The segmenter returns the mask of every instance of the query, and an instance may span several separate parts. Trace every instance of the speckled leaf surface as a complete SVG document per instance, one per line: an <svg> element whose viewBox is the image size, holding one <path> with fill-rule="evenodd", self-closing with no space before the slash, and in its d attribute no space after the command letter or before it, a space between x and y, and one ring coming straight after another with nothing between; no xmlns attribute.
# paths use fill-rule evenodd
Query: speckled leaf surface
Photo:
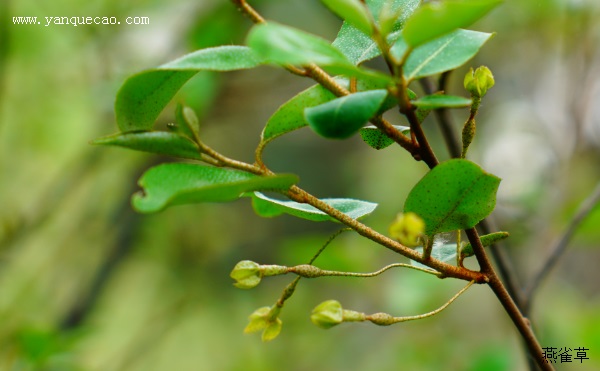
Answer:
<svg viewBox="0 0 600 371"><path fill-rule="evenodd" d="M375 126L370 125L366 127L361 128L359 132L363 141L373 148L379 150L387 147L394 143L394 140L387 136ZM408 135L410 132L410 128L405 126L398 126L394 125L394 127L405 135Z"/></svg>
<svg viewBox="0 0 600 371"><path fill-rule="evenodd" d="M474 226L492 212L496 203L496 193L501 179L486 172L476 164L470 161L462 159L453 159L439 164L423 177L410 192L405 203L404 212L413 212L423 218L426 224L426 235L433 235L438 233L470 228Z"/></svg>

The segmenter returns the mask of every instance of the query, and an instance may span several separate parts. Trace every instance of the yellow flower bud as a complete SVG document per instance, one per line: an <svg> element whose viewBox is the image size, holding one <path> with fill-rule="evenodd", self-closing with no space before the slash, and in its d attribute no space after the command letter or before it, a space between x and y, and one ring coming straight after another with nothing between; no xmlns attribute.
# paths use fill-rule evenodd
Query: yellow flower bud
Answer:
<svg viewBox="0 0 600 371"><path fill-rule="evenodd" d="M390 236L406 246L411 247L416 247L422 243L421 238L425 230L425 222L416 214L412 212L406 213L399 213L389 229Z"/></svg>
<svg viewBox="0 0 600 371"><path fill-rule="evenodd" d="M471 67L465 76L464 81L464 86L466 90L470 92L472 96L480 98L484 96L490 88L494 86L495 82L492 72L485 66L481 66L474 71Z"/></svg>

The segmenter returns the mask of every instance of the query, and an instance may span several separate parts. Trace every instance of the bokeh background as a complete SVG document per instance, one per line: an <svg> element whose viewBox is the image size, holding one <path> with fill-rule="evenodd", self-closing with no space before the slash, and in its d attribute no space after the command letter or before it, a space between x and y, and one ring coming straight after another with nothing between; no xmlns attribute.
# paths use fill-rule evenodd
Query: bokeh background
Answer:
<svg viewBox="0 0 600 371"><path fill-rule="evenodd" d="M291 277L272 278L249 292L234 288L228 274L238 260L249 259L263 263L304 264L338 226L331 223L312 223L286 216L265 220L254 215L248 199L232 203L178 206L150 216L133 213L129 201L141 173L151 166L171 159L119 149L90 146L88 141L117 131L112 106L118 88L129 75L161 64L201 47L242 43L251 24L226 0L51 1L1 0L0 5L0 370L145 370L523 370L527 368L520 341L506 314L487 287L474 287L439 316L386 328L365 324L345 324L325 332L309 323L310 310L324 299L339 299L345 307L366 312L386 311L395 315L417 315L439 307L464 284L435 278L413 271L394 270L368 280L333 278L303 280L283 311L284 330L275 341L263 345L259 335L243 335L249 313L276 300ZM485 99L478 120L478 133L470 157L502 178L495 224L512 234L505 246L523 284L527 283L566 228L581 201L590 194L600 179L600 3L594 0L509 0L472 28L497 34L474 60L451 76L450 93L465 95L461 81L467 66L489 65L497 83ZM410 190L427 169L397 147L375 152L356 137L344 142L323 140L306 128L275 141L266 151L265 160L274 170L299 173L302 187L320 197L355 197L381 204L366 223L384 232ZM600 370L600 210L595 209L577 231L566 255L537 292L532 318L543 347L590 348L584 363L556 364L559 370ZM175 100L192 106L201 117L204 141L228 156L250 161L262 127L275 108L312 83L269 66L223 74L203 73L189 83ZM252 2L268 18L292 25L333 40L341 23L316 0L259 0ZM337 239L315 263L325 269L370 271L403 259L348 232ZM148 16L150 25L50 25L13 25L13 16ZM434 120L425 122L440 158L448 158ZM173 105L158 118L161 125L173 120ZM467 112L453 111L457 133Z"/></svg>

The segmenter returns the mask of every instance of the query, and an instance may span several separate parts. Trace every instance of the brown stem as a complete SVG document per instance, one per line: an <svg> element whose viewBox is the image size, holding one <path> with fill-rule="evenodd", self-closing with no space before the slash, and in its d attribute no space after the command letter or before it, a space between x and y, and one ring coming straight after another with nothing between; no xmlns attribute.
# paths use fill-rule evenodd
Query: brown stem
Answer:
<svg viewBox="0 0 600 371"><path fill-rule="evenodd" d="M239 10L245 14L255 23L264 23L265 19L248 4L247 4L245 0L232 0L232 2L238 6Z"/></svg>
<svg viewBox="0 0 600 371"><path fill-rule="evenodd" d="M459 140L454 128L454 126L450 117L448 109L441 108L433 111L435 116L449 153L452 158L459 158L461 154L461 148ZM419 80L425 94L430 95L434 93L434 87L429 78L424 78ZM440 81L437 90L440 91L446 91L446 87L445 85L447 78L440 77ZM446 76L448 72L441 75Z"/></svg>
<svg viewBox="0 0 600 371"><path fill-rule="evenodd" d="M450 277L457 278L469 281L473 280L477 283L487 282L487 277L483 273L471 271L467 269L444 263L438 260L431 258L424 260L422 255L415 251L379 233L358 221L343 213L303 190L296 186L292 186L286 194L288 198L300 203L306 203L322 211L351 228L361 235L397 253L428 266L442 273L444 277Z"/></svg>
<svg viewBox="0 0 600 371"><path fill-rule="evenodd" d="M525 317L524 317L497 275L493 274L489 275L490 279L489 285L511 319L513 323L520 333L528 349L531 356L534 357L537 364L543 370L554 370L553 366L549 363L546 362L543 350L531 328L529 320Z"/></svg>
<svg viewBox="0 0 600 371"><path fill-rule="evenodd" d="M522 314L503 284L495 272L489 260L475 228L470 228L465 231L472 246L480 267L481 272L489 279L489 284L492 290L519 331L530 353L535 359L539 367L543 370L553 370L553 367L545 361L544 353L537 339L530 326L529 320ZM411 124L411 131L413 127L420 129L419 123L413 110L410 109L410 102L406 94L401 93L398 98L402 113L406 114ZM432 168L437 165L437 160L430 146L420 143L421 147L421 152L426 163ZM398 88L399 91L405 91L406 87L403 79L400 79L401 84ZM421 135L424 135L421 129L415 133L419 141Z"/></svg>
<svg viewBox="0 0 600 371"><path fill-rule="evenodd" d="M495 272L489 260L475 228L470 228L465 231L480 266L481 272L486 274L489 279L489 284L492 290L519 331L530 353L535 359L539 367L543 370L553 370L553 368L545 359L543 350L531 328L530 321L523 315L498 276Z"/></svg>

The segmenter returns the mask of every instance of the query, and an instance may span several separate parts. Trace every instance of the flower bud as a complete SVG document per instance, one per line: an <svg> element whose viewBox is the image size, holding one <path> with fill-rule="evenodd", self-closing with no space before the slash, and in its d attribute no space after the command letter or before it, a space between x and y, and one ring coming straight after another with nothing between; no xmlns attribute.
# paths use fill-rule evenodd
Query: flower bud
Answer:
<svg viewBox="0 0 600 371"><path fill-rule="evenodd" d="M238 288L247 289L253 288L259 284L262 278L262 273L261 268L259 264L248 260L244 260L236 264L229 276L237 282L233 284Z"/></svg>
<svg viewBox="0 0 600 371"><path fill-rule="evenodd" d="M262 307L253 312L249 317L249 323L244 330L244 333L251 333L263 330L262 337L262 341L265 342L271 341L277 337L281 331L282 325L282 321L278 318L281 308L275 305L271 307Z"/></svg>
<svg viewBox="0 0 600 371"><path fill-rule="evenodd" d="M471 67L465 76L464 82L464 86L466 90L470 92L472 96L480 98L484 96L487 92L495 83L493 75L491 71L485 66L481 66L474 71Z"/></svg>
<svg viewBox="0 0 600 371"><path fill-rule="evenodd" d="M392 237L404 245L410 247L415 247L421 244L421 238L425 230L425 222L416 214L412 212L398 214L396 218L389 228L389 232Z"/></svg>
<svg viewBox="0 0 600 371"><path fill-rule="evenodd" d="M282 327L282 323L281 319L277 318L275 318L275 320L269 323L262 333L262 341L265 342L271 341L277 337L281 331Z"/></svg>
<svg viewBox="0 0 600 371"><path fill-rule="evenodd" d="M244 333L250 333L259 331L264 329L269 325L268 316L271 308L266 306L260 308L255 311L248 317L249 323L244 330Z"/></svg>
<svg viewBox="0 0 600 371"><path fill-rule="evenodd" d="M337 325L343 322L343 310L340 303L335 300L329 300L322 303L315 307L311 315L311 321L316 325L322 328L327 329Z"/></svg>

